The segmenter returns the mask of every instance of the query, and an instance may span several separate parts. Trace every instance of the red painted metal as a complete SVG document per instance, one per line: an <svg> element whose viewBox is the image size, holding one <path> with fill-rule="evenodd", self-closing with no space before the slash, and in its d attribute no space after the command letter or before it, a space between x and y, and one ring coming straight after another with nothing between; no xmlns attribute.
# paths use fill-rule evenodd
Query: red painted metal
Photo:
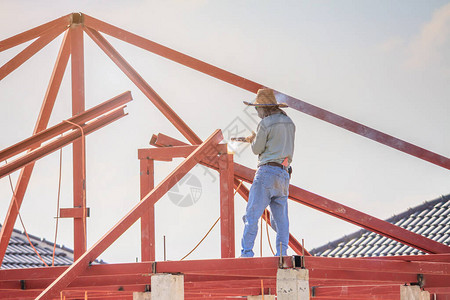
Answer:
<svg viewBox="0 0 450 300"><path fill-rule="evenodd" d="M186 144L186 143L170 137L161 133L160 133L157 135L153 134L149 144L152 145L160 147L164 147L181 146L185 146L189 144Z"/></svg>
<svg viewBox="0 0 450 300"><path fill-rule="evenodd" d="M418 271L424 271L425 277L425 289L442 289L448 286L450 278L447 266L443 266L441 274L447 275L432 275L438 272L439 264L428 262L421 264L398 262L367 260L357 259L306 257L306 263L310 271L310 286L316 286L315 292L323 291L334 292L339 289L338 285L351 286L348 293L349 297L361 294L365 289L378 290L377 295L387 294L383 286L396 284L397 288L400 284L416 282ZM269 287L274 285L278 263L278 257L264 257L266 258L198 260L186 261L172 261L156 262L156 273L172 273L182 272L185 276L185 287L186 295L196 293L203 294L250 295L246 289L259 286L260 279L264 278L265 286ZM95 286L102 289L118 285L133 285L136 289L148 283L153 270L151 262L104 265L94 265L90 267L71 283L64 291L76 288L85 289ZM64 270L71 269L66 267L46 268L15 270L0 270L0 290L7 288L15 290L20 289L21 284L19 280L29 289L42 289ZM284 257L284 267L292 267L291 257Z"/></svg>
<svg viewBox="0 0 450 300"><path fill-rule="evenodd" d="M138 158L140 159L151 158L160 161L172 161L173 158L180 157L186 157L195 150L198 146L191 146L186 144L183 146L168 147L160 148L156 148L138 149Z"/></svg>
<svg viewBox="0 0 450 300"><path fill-rule="evenodd" d="M235 258L235 249L234 204L234 193L233 184L234 180L233 161L233 154L221 154L218 159L220 179L220 209L221 243L221 258Z"/></svg>
<svg viewBox="0 0 450 300"><path fill-rule="evenodd" d="M450 263L450 254L432 254L428 255L415 255L393 256L370 257L362 258L370 260L373 259L389 260L410 261L419 261L440 262L445 262Z"/></svg>
<svg viewBox="0 0 450 300"><path fill-rule="evenodd" d="M38 133L47 127L52 109L54 105L70 54L68 31L66 31L61 45L45 96L33 133L34 134ZM11 200L6 217L0 232L0 265L3 260L17 217L20 208L34 167L34 163L31 163L21 170L14 192L15 196ZM19 40L19 37L22 37L28 34L16 36L18 38L14 39L8 39L10 42Z"/></svg>
<svg viewBox="0 0 450 300"><path fill-rule="evenodd" d="M49 30L55 27L60 27L61 25L66 26L70 25L71 18L70 14L59 18L21 33L7 39L0 41L0 52L1 52L16 46L33 39L39 37L44 34Z"/></svg>
<svg viewBox="0 0 450 300"><path fill-rule="evenodd" d="M81 133L79 129L72 132L54 140L36 149L1 167L0 168L0 178L1 178L23 167L28 164L33 162L47 155L72 142L81 137ZM110 123L126 115L123 110L123 108L118 108L112 112L93 121L83 126L83 130L86 135L93 132Z"/></svg>
<svg viewBox="0 0 450 300"><path fill-rule="evenodd" d="M307 269L343 270L367 271L368 269L372 273L380 272L405 273L419 274L441 275L450 276L450 263L418 262L409 262L378 259L372 259L370 260L358 258L339 258L317 257L312 256L310 257L305 257L305 265Z"/></svg>
<svg viewBox="0 0 450 300"><path fill-rule="evenodd" d="M90 28L85 28L86 32L93 40L113 61L145 95L163 114L183 135L187 140L193 144L200 144L202 141L188 126L171 108L130 65L106 40L103 36L95 30Z"/></svg>
<svg viewBox="0 0 450 300"><path fill-rule="evenodd" d="M87 26L139 47L213 77L254 93L256 93L258 89L264 87L262 85L206 63L151 41L92 17L85 15L85 23ZM292 108L332 124L406 153L450 170L450 159L448 158L386 134L323 109L277 91L278 101L285 102Z"/></svg>
<svg viewBox="0 0 450 300"><path fill-rule="evenodd" d="M70 28L71 40L71 64L72 86L72 115L75 116L85 111L85 95L84 72L84 50L83 25L72 23ZM86 149L82 139L74 140L73 147L73 206L76 207L86 208L86 171L85 161L83 157ZM87 242L86 217L74 219L74 260L78 259L86 250Z"/></svg>
<svg viewBox="0 0 450 300"><path fill-rule="evenodd" d="M370 264L359 265L360 259L327 258L332 261L329 266L323 261L317 262L318 257L305 257L311 279L333 279L357 281L365 281L372 280L376 282L399 282L408 283L417 281L417 275L423 267L426 280L425 286L446 286L444 281L450 279L448 265L439 270L439 264L428 262L422 264L404 263L392 264L388 262L379 263L373 260ZM224 285L226 280L237 280L241 281L252 274L254 279L269 275L274 279L278 266L278 257L264 257L251 259L222 259L200 260L170 261L156 262L156 273L175 273L180 272L187 275L185 282L220 282ZM99 285L110 285L115 283L118 278L124 278L128 276L144 277L152 275L152 262L137 263L93 265L78 277L86 281L90 278L94 278ZM12 270L0 270L0 276L2 284L13 284L8 282L23 280L41 282L47 280L52 280L70 268L68 267L55 267L51 268L44 268ZM291 268L292 264L291 257L284 257L284 267ZM326 271L329 277L323 277ZM203 276L210 273L215 276ZM380 269L387 266L386 270Z"/></svg>
<svg viewBox="0 0 450 300"><path fill-rule="evenodd" d="M83 212L82 208L61 208L60 211L59 218L83 218L83 216L85 216L89 217L89 208L85 208L85 211Z"/></svg>
<svg viewBox="0 0 450 300"><path fill-rule="evenodd" d="M175 185L177 181L187 174L189 170L193 167L206 156L205 150L212 146L216 145L224 139L220 130L216 130L207 140L190 155L170 174L148 194L118 223L92 247L76 261L60 276L37 297L37 299L48 299L57 295L59 291L63 289L88 267L90 262L94 260L106 249L146 212L150 206L154 204L160 198L171 188Z"/></svg>
<svg viewBox="0 0 450 300"><path fill-rule="evenodd" d="M400 290L400 285L369 285L367 286L356 286L326 287L328 286L314 288L314 298L318 298L326 296L329 297L349 297L359 295L359 296L370 295L380 295L399 294Z"/></svg>
<svg viewBox="0 0 450 300"><path fill-rule="evenodd" d="M0 151L0 161L3 161L12 157L13 156L25 151L39 147L44 142L61 134L62 134L71 129L77 129L77 127L67 122L61 122L61 123L41 131L22 141ZM86 111L68 119L71 123L75 123L81 125L111 110L124 105L132 100L131 92L127 91L100 104Z"/></svg>
<svg viewBox="0 0 450 300"><path fill-rule="evenodd" d="M155 261L155 210L154 205L151 205L148 210L141 218L141 261ZM140 160L140 191L141 199L145 197L154 187L154 160L145 158Z"/></svg>
<svg viewBox="0 0 450 300"><path fill-rule="evenodd" d="M4 79L8 75L23 64L26 61L44 47L50 42L63 32L66 28L64 25L60 25L51 29L28 46L22 51L13 58L3 65L0 69L0 80Z"/></svg>

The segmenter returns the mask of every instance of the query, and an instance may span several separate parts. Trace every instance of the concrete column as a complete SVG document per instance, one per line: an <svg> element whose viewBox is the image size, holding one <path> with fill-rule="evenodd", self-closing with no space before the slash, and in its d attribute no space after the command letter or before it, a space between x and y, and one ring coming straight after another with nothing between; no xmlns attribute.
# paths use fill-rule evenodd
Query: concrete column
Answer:
<svg viewBox="0 0 450 300"><path fill-rule="evenodd" d="M152 300L184 300L184 275L160 274L156 274L151 276L151 292Z"/></svg>
<svg viewBox="0 0 450 300"><path fill-rule="evenodd" d="M151 293L149 292L133 292L133 300L151 300Z"/></svg>
<svg viewBox="0 0 450 300"><path fill-rule="evenodd" d="M247 296L247 300L262 300L263 298L261 295L258 295L254 296ZM264 300L275 300L275 295L264 295L264 296Z"/></svg>
<svg viewBox="0 0 450 300"><path fill-rule="evenodd" d="M419 300L430 300L431 298L430 293L427 291L421 291L420 295Z"/></svg>
<svg viewBox="0 0 450 300"><path fill-rule="evenodd" d="M401 286L400 287L400 300L421 300L420 296L421 294L421 290L419 286L407 286L403 285Z"/></svg>
<svg viewBox="0 0 450 300"><path fill-rule="evenodd" d="M278 269L277 274L277 300L310 300L309 285L309 271L305 269Z"/></svg>

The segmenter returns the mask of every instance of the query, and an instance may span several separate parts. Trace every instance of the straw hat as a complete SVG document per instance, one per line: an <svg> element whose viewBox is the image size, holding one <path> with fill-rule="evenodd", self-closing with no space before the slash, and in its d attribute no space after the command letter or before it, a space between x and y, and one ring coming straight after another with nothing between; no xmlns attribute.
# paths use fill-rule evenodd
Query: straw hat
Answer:
<svg viewBox="0 0 450 300"><path fill-rule="evenodd" d="M254 102L252 103L246 101L242 101L247 105L254 106L258 106L262 107L267 106L276 106L284 108L289 106L285 103L278 103L276 100L273 90L268 88L263 88L258 90L256 98Z"/></svg>

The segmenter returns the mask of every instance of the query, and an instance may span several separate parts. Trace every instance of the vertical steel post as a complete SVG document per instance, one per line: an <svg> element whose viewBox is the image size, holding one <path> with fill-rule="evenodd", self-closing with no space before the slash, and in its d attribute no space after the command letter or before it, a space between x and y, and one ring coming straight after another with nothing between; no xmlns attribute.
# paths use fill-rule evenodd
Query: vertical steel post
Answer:
<svg viewBox="0 0 450 300"><path fill-rule="evenodd" d="M84 74L84 52L82 16L73 13L71 28L71 56L72 86L72 116L77 115L85 110L85 97ZM74 208L86 209L86 202L85 193L86 189L85 174L85 167L83 159L83 154L85 150L83 147L82 139L80 138L73 143L73 202ZM77 260L86 250L86 238L85 234L86 226L86 219L84 215L83 218L74 218L74 260Z"/></svg>
<svg viewBox="0 0 450 300"><path fill-rule="evenodd" d="M151 205L148 210L141 218L141 261L155 261L155 220L154 205ZM149 158L140 159L140 188L141 200L154 188L154 160Z"/></svg>
<svg viewBox="0 0 450 300"><path fill-rule="evenodd" d="M221 258L235 258L235 249L234 204L234 171L233 154L224 153L219 156L220 191L220 210L221 222L220 220L221 228Z"/></svg>

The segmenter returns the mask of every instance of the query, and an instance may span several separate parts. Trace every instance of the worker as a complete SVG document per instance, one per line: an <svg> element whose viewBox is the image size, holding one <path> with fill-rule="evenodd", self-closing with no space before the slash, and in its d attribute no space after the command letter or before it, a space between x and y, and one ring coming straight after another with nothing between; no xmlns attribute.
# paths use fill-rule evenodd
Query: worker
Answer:
<svg viewBox="0 0 450 300"><path fill-rule="evenodd" d="M266 88L258 90L256 98L252 104L244 100L244 104L256 107L258 117L262 119L258 124L256 133L244 138L245 142L251 143L251 148L254 154L258 155L258 166L250 191L246 212L243 218L244 226L242 241L241 257L254 257L253 248L258 229L258 221L268 205L272 211L271 226L276 232L276 243L277 255L286 255L289 239L288 204L287 206L290 175L292 169L290 165L292 161L294 148L295 126L293 122L281 108L289 107L284 103L277 103L273 90Z"/></svg>

